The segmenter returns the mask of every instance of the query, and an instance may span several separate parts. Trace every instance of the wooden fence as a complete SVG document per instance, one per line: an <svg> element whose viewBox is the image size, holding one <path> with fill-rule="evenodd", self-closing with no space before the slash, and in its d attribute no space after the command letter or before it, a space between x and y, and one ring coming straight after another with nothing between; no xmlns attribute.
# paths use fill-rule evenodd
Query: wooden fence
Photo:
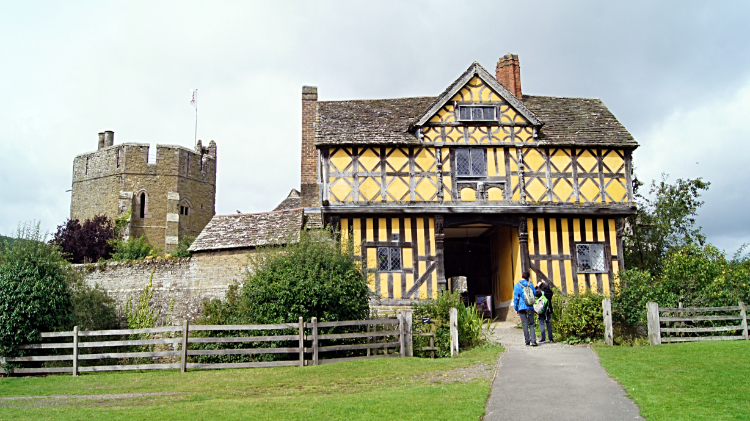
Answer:
<svg viewBox="0 0 750 421"><path fill-rule="evenodd" d="M189 369L211 369L315 365L354 360L413 356L412 310L405 310L396 317L352 321L318 322L316 317L306 324L301 317L297 323L258 325L190 325L186 320L183 325L143 329L128 329L93 331L79 331L77 326L70 332L44 332L39 335L40 339L69 338L70 342L38 343L22 345L18 348L27 353L37 354L4 359L0 358L0 363L14 364L13 372L19 374L58 373L71 373L75 376L82 372L167 369L180 369L182 373ZM235 362L201 362L200 359L221 358L228 356L250 356L255 361ZM286 354L286 358L274 361L257 361L259 355ZM421 351L431 351L434 358L434 333L416 333L420 336L430 336L430 347L422 347ZM351 330L345 333L329 333L335 329ZM81 361L94 361L94 364L80 365ZM225 344L225 348L207 349L218 345ZM229 344L243 346L239 348L228 348ZM253 347L267 343L271 346ZM366 355L355 355L363 350ZM0 373L6 372L0 367Z"/></svg>
<svg viewBox="0 0 750 421"><path fill-rule="evenodd" d="M647 311L649 344L658 345L662 343L716 340L749 340L746 307L741 301L738 306L694 308L660 308L656 302L649 302L646 307ZM740 325L730 324L722 326L695 326L695 323L718 322L740 321ZM705 333L730 332L740 331L741 335L734 335L696 336ZM696 313L736 313L732 314L695 315ZM663 336L666 334L678 334L682 336ZM663 328L661 324L667 324Z"/></svg>

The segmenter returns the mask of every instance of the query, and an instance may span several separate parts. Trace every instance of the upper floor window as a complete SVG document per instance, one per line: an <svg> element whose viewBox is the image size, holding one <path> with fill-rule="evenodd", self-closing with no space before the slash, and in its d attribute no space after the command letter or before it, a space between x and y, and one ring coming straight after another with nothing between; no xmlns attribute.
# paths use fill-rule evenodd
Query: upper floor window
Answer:
<svg viewBox="0 0 750 421"><path fill-rule="evenodd" d="M401 271L402 267L401 258L401 248L395 247L377 247L377 257L378 263L377 270L380 272L394 272Z"/></svg>
<svg viewBox="0 0 750 421"><path fill-rule="evenodd" d="M577 267L578 273L605 273L607 272L605 260L605 255L604 244L597 244L576 244L577 262Z"/></svg>
<svg viewBox="0 0 750 421"><path fill-rule="evenodd" d="M456 176L479 177L483 177L487 175L485 152L485 148L458 148L456 151Z"/></svg>
<svg viewBox="0 0 750 421"><path fill-rule="evenodd" d="M496 120L496 107L492 106L477 106L461 105L458 106L459 114L459 120L464 121L489 121Z"/></svg>

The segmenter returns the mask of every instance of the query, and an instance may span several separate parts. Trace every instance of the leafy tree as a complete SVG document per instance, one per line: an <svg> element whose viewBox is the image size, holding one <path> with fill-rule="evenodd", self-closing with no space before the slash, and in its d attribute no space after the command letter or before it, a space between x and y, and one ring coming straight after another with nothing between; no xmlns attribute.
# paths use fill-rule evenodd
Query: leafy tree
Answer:
<svg viewBox="0 0 750 421"><path fill-rule="evenodd" d="M107 295L105 291L97 285L93 287L89 286L77 276L69 285L71 294L71 300L73 315L73 324L79 326L79 330L99 330L118 329L121 323L117 310L116 301Z"/></svg>
<svg viewBox="0 0 750 421"><path fill-rule="evenodd" d="M19 227L16 237L10 247L3 249L0 253L0 355L7 356L17 355L19 344L35 341L39 332L59 330L70 326L73 321L70 294L67 281L69 274L66 262L57 246L46 243L46 235L41 233L38 224L28 223Z"/></svg>
<svg viewBox="0 0 750 421"><path fill-rule="evenodd" d="M90 219L85 220L82 225L78 219L70 219L58 227L52 242L58 245L65 256L73 263L97 262L101 259L109 259L113 251L112 240L115 235L115 225L111 219L103 215L97 215Z"/></svg>
<svg viewBox="0 0 750 421"><path fill-rule="evenodd" d="M623 240L625 266L630 269L643 269L655 275L662 269L662 264L669 252L691 244L704 245L705 237L701 232L701 227L694 225L698 209L705 203L699 200L702 191L708 190L710 183L700 179L677 179L673 185L667 182L668 175L663 174L661 182L652 181L650 192L655 197L649 200L637 192L641 184L636 179L635 186L638 207L637 214L628 218L626 231Z"/></svg>

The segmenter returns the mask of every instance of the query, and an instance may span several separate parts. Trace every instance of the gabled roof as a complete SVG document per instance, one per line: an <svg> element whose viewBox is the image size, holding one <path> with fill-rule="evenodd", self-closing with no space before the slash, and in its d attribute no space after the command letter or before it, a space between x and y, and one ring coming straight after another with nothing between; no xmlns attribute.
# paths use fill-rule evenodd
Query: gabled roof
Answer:
<svg viewBox="0 0 750 421"><path fill-rule="evenodd" d="M416 97L408 98L343 101L321 101L317 103L317 122L315 128L315 144L354 144L358 143L377 144L419 144L418 138L409 130L416 117L422 113L434 101L435 97Z"/></svg>
<svg viewBox="0 0 750 421"><path fill-rule="evenodd" d="M485 69L478 62L474 62L457 80L453 82L417 120L414 124L417 126L422 126L449 101L475 76L476 76L491 88L532 124L536 126L544 124L537 116L524 106L524 104L502 85Z"/></svg>
<svg viewBox="0 0 750 421"><path fill-rule="evenodd" d="M195 240L188 250L192 252L244 248L252 248L267 245L282 245L290 241L296 241L303 226L304 214L304 208L292 209L252 214L218 215L213 217Z"/></svg>
<svg viewBox="0 0 750 421"><path fill-rule="evenodd" d="M274 209L274 211L292 209L301 207L301 198L300 193L297 189L292 189L288 196Z"/></svg>

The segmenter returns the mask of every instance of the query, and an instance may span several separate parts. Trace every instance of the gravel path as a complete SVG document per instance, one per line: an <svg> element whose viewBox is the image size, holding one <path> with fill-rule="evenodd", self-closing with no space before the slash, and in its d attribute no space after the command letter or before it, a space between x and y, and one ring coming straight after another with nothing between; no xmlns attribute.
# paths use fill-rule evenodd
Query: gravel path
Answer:
<svg viewBox="0 0 750 421"><path fill-rule="evenodd" d="M492 340L500 343L508 350L501 356L498 369L486 407L485 421L506 420L531 420L535 421L556 420L644 420L639 415L639 409L625 394L624 389L606 373L599 363L598 357L590 347L547 342L536 347L525 346L522 329L516 329L514 323L501 322L496 324Z"/></svg>

